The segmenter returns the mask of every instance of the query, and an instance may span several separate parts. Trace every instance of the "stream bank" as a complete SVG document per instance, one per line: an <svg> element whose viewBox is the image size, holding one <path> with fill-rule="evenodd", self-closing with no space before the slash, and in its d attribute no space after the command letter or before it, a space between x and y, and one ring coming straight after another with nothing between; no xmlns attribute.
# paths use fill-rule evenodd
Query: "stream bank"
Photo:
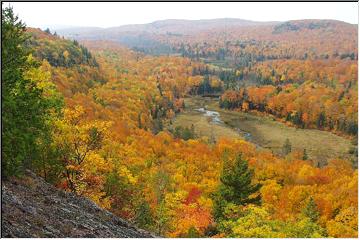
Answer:
<svg viewBox="0 0 360 240"><path fill-rule="evenodd" d="M292 150L301 152L305 149L311 159L324 163L331 159L337 158L348 159L351 161L357 160L354 155L349 154L349 149L353 146L350 140L336 135L329 132L312 129L302 129L291 127L276 121L270 117L261 117L248 113L226 110L219 107L217 98L200 97L185 98L185 111L177 115L173 122L172 127L180 126L187 127L194 125L195 131L198 136L205 136L216 140L220 138L240 138L253 143L259 148L268 149L278 155L282 155L282 151L286 138L290 140L292 146Z"/></svg>

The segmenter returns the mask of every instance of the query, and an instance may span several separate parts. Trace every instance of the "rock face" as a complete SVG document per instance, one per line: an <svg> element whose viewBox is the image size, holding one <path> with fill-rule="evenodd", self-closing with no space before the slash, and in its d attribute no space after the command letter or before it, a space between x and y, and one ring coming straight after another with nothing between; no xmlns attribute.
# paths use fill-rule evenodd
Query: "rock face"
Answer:
<svg viewBox="0 0 360 240"><path fill-rule="evenodd" d="M2 182L2 229L1 233L2 237L16 237L20 238L27 237L54 237L61 238L68 237L129 238L146 238L155 236L145 231L132 226L126 221L99 207L93 202L83 197L56 189L55 187L45 182L43 179L28 171L22 179L14 179Z"/></svg>

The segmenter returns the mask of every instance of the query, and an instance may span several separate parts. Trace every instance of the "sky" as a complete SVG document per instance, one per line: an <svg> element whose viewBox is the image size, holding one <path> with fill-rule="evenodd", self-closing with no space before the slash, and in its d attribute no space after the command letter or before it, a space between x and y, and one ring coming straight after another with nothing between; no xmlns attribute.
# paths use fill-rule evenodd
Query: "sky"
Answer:
<svg viewBox="0 0 360 240"><path fill-rule="evenodd" d="M270 3L238 2L208 3L191 2L163 3L156 2L148 3L135 3L107 2L103 3L95 2L85 2L81 3L69 2L44 3L40 2L13 2L12 5L16 14L30 27L49 28L63 28L76 26L93 27L112 27L130 24L136 24L149 23L157 20L172 19L187 19L191 20L221 18L237 18L256 21L282 21L304 19L332 19L339 20L354 24L358 22L358 2L330 3L332 2L314 3L303 2L289 3L274 2ZM9 5L9 3L3 2L3 7Z"/></svg>

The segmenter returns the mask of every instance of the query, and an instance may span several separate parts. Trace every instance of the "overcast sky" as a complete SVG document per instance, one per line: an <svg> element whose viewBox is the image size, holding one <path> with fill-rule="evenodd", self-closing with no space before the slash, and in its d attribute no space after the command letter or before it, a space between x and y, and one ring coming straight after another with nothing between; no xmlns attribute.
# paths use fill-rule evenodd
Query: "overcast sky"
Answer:
<svg viewBox="0 0 360 240"><path fill-rule="evenodd" d="M354 2L334 3L327 2L323 3L308 3L304 2L292 3L231 3L227 2L221 3L188 3L184 2L176 3L116 3L112 2L102 3L73 3L69 2L47 3L36 2L34 3L25 3L15 2L10 4L14 7L14 11L29 27L38 27L42 28L49 27L55 27L59 28L73 26L83 26L110 27L130 24L149 23L157 20L172 19L201 19L224 18L239 18L248 20L263 21L282 21L300 19L334 19L352 23L358 23L358 3ZM3 7L10 3L3 3Z"/></svg>

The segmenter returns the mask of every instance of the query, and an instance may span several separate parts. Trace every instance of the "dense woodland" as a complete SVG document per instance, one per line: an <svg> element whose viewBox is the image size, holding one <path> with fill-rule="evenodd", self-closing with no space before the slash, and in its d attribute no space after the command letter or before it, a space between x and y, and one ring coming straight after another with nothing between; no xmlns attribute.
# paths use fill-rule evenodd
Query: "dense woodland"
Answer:
<svg viewBox="0 0 360 240"><path fill-rule="evenodd" d="M348 58L353 60L357 58L357 42L355 38L357 33L357 28L353 25L339 21L315 20L299 20L282 23L251 26L235 27L229 26L217 28L209 30L204 30L199 33L193 32L183 36L165 35L156 36L161 42L165 42L172 46L185 56L200 58L212 58L218 60L231 59L230 64L237 66L247 66L254 62L260 62L265 60L288 59L323 59L336 58L343 59Z"/></svg>
<svg viewBox="0 0 360 240"><path fill-rule="evenodd" d="M198 58L180 43L184 56L153 56L131 50L109 41L84 41L80 43L37 29L27 28L13 13L11 8L5 8L2 14L2 135L2 175L3 179L20 176L25 169L31 169L59 188L88 197L102 207L134 223L140 227L165 237L358 237L358 172L344 159L334 159L319 169L303 152L289 151L285 157L276 156L267 151L257 150L253 144L239 139L221 139L215 143L209 139L181 133L180 128L174 134L162 128L186 107L183 100L186 95L222 93L219 104L225 108L243 111L254 111L272 115L280 120L292 122L296 127L313 128L339 132L348 136L357 136L357 43L344 34L335 39L338 45L323 44L321 49L308 54L310 47L304 39L317 37L316 33L324 25L307 23L284 25L268 31L276 31L270 38L275 46L263 45L263 50L249 40L245 40L232 49L231 43L222 54L246 61L230 70L219 68L199 60L207 54L222 50L212 43L205 43ZM278 33L289 30L288 49L285 40L278 39ZM267 31L248 30L268 41ZM334 25L346 33L351 30L341 24ZM292 29L305 28L307 36ZM242 38L235 30L230 32L236 38ZM265 52L258 56L255 49Z"/></svg>
<svg viewBox="0 0 360 240"><path fill-rule="evenodd" d="M225 108L247 111L254 110L272 115L281 120L286 121L303 128L314 128L357 136L357 85L357 30L355 26L337 21L313 20L302 20L282 23L277 25L249 26L240 28L229 27L225 33L220 30L204 31L198 34L190 34L185 37L169 37L165 39L183 56L198 60L202 59L211 64L226 67L210 71L222 80L224 90L228 90L221 97L220 105Z"/></svg>
<svg viewBox="0 0 360 240"><path fill-rule="evenodd" d="M299 127L323 129L332 131L336 131L351 135L357 135L357 102L358 98L357 85L357 62L350 60L317 60L313 61L286 60L282 61L275 61L265 62L256 65L252 68L239 72L239 80L252 78L257 83L253 86L239 87L239 90L232 89L225 92L221 98L220 105L225 108L246 111L254 110L270 114L290 122Z"/></svg>

